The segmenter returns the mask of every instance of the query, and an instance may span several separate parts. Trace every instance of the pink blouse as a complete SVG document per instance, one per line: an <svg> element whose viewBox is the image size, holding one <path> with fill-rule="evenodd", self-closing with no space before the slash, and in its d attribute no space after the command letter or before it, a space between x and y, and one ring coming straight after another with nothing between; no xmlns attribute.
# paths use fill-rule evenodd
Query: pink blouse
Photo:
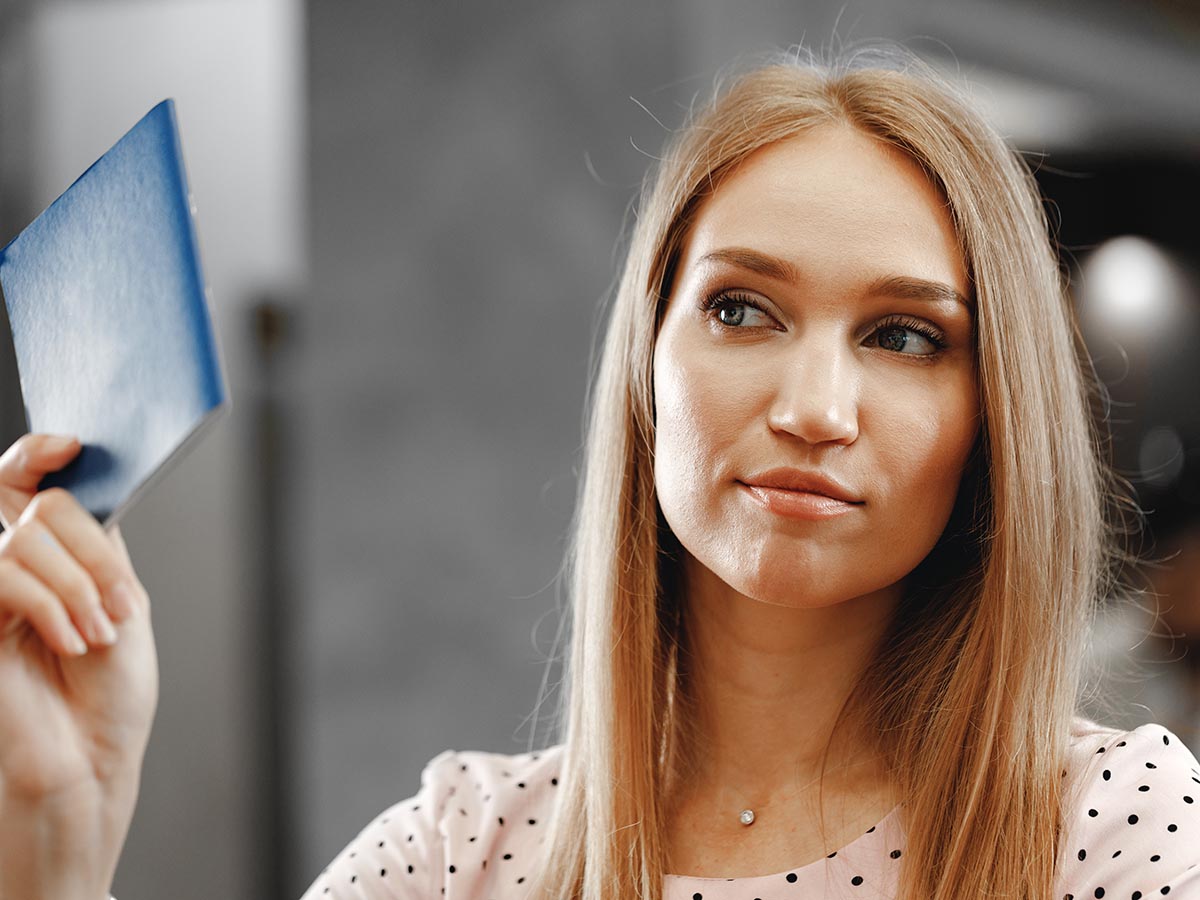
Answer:
<svg viewBox="0 0 1200 900"><path fill-rule="evenodd" d="M444 897L448 900L511 900L527 897L546 836L562 762L562 745L538 753L514 755L446 751L427 763L418 795L385 811L359 834L316 880L302 900L401 900ZM1144 725L1131 732L1116 732L1079 719L1072 740L1067 811L1055 898L1141 900L1164 896L1200 900L1200 767L1189 749L1160 725ZM769 875L727 878L665 875L664 900L776 900L830 897L882 900L896 897L897 877L905 846L902 808L897 807L867 832L822 859Z"/></svg>

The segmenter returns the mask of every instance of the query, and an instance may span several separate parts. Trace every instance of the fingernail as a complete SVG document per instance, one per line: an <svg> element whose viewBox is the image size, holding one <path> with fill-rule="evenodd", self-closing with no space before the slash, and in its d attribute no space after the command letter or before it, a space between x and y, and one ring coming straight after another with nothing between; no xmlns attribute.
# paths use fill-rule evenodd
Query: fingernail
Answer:
<svg viewBox="0 0 1200 900"><path fill-rule="evenodd" d="M74 656L81 656L87 653L88 647L86 643L76 630L68 627L64 632L64 643L69 653Z"/></svg>
<svg viewBox="0 0 1200 900"><path fill-rule="evenodd" d="M100 608L93 610L89 618L90 631L93 641L108 646L114 644L117 639L116 630L107 616Z"/></svg>
<svg viewBox="0 0 1200 900"><path fill-rule="evenodd" d="M77 440L74 436L68 436L56 435L50 437L47 443L51 451L59 451L75 444Z"/></svg>
<svg viewBox="0 0 1200 900"><path fill-rule="evenodd" d="M127 582L119 582L112 590L110 596L110 603L113 613L118 621L123 621L131 616L135 612L133 590Z"/></svg>

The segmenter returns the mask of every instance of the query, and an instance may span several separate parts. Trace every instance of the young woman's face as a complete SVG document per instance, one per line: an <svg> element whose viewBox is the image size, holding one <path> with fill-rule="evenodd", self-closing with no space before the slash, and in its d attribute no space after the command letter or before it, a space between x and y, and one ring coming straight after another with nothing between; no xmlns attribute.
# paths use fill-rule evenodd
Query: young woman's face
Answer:
<svg viewBox="0 0 1200 900"><path fill-rule="evenodd" d="M754 599L786 606L826 606L897 584L929 553L947 523L979 423L969 283L946 202L917 166L900 152L849 127L826 125L753 154L700 207L688 234L656 345L653 370L656 422L655 474L659 504L685 551L734 589Z"/></svg>

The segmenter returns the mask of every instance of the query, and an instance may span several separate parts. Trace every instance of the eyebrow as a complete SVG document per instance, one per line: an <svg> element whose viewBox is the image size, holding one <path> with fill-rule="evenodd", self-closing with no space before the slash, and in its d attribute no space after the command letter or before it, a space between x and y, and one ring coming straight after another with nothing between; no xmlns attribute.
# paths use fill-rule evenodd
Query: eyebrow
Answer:
<svg viewBox="0 0 1200 900"><path fill-rule="evenodd" d="M951 286L942 282L923 279L912 276L889 275L879 277L868 285L865 292L867 296L886 295L902 299L942 303L953 303L960 304L970 310L973 306L961 293ZM725 263L777 280L795 283L801 280L800 270L785 260L746 248L724 248L709 252L700 258L699 263Z"/></svg>

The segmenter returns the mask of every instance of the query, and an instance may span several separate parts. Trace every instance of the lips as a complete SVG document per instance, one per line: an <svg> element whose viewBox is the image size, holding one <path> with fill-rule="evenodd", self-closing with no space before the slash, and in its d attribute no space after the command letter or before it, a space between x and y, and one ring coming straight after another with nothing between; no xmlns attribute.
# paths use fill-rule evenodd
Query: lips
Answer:
<svg viewBox="0 0 1200 900"><path fill-rule="evenodd" d="M832 477L822 473L787 467L780 467L764 471L741 479L742 483L748 486L808 493L820 495L847 503L860 504L864 502L855 492Z"/></svg>

